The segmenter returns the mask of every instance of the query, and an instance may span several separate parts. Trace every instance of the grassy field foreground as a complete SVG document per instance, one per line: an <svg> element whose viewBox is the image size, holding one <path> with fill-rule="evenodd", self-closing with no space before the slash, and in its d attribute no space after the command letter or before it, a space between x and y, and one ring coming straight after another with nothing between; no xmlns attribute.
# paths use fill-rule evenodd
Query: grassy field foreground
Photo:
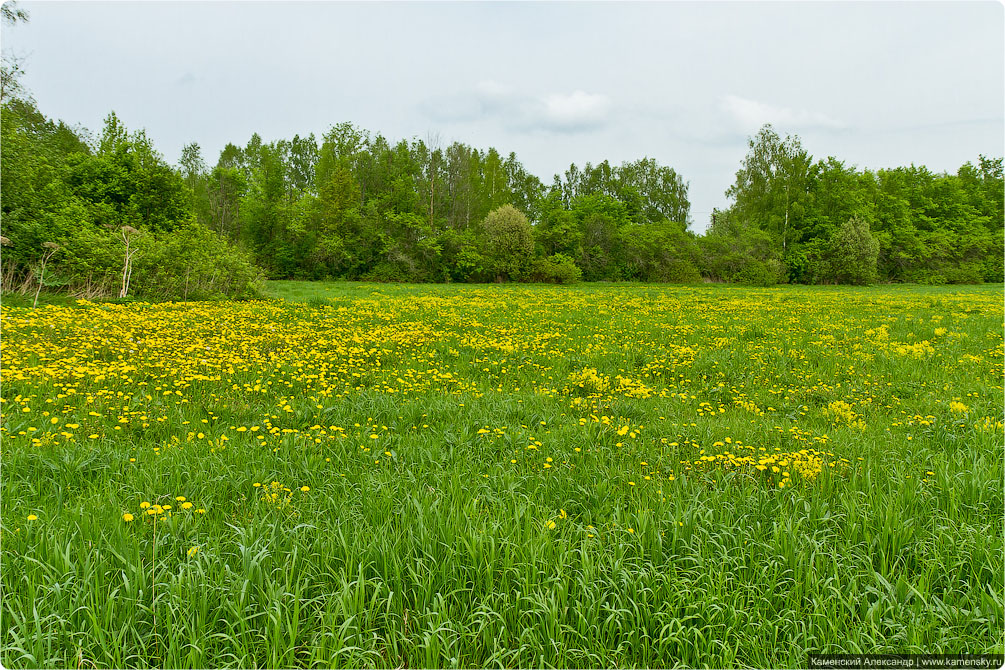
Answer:
<svg viewBox="0 0 1005 670"><path fill-rule="evenodd" d="M0 662L7 667L576 666L805 666L807 652L1001 652L1003 648L1003 311L1001 287L852 289L613 286L565 288L271 284L280 299L239 303L82 305L2 309L2 602Z"/></svg>

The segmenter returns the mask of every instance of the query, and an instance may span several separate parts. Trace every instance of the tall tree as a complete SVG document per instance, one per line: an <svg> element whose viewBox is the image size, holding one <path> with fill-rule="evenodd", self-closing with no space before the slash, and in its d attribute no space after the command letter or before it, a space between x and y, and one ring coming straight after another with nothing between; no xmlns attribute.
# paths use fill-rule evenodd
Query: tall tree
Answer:
<svg viewBox="0 0 1005 670"><path fill-rule="evenodd" d="M736 181L726 192L727 197L733 199L733 213L774 236L784 256L793 235L792 229L801 227L808 187L811 158L802 146L798 136L787 136L784 140L766 123L754 137L748 140L748 152L736 174Z"/></svg>
<svg viewBox="0 0 1005 670"><path fill-rule="evenodd" d="M23 59L5 49L0 60L0 103L5 103L13 98L29 96L21 84L20 77L24 74L23 65ZM9 1L0 5L0 13L3 23L11 26L28 21L29 16L27 12L18 6L17 2Z"/></svg>

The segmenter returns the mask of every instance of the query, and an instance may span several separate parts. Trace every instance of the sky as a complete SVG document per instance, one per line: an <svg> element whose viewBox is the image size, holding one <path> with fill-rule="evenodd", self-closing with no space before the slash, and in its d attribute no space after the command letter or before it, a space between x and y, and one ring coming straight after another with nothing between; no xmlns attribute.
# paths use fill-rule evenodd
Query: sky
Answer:
<svg viewBox="0 0 1005 670"><path fill-rule="evenodd" d="M783 136L794 133L815 158L834 156L853 166L873 169L913 164L951 173L968 160L1005 154L1005 5L998 2L361 2L21 2L30 21L0 29L3 50L24 59L24 84L44 114L97 132L112 109L130 130L144 128L168 161L177 164L183 145L197 141L210 165L228 141L243 146L255 131L268 141L324 131L345 120L392 140L430 137L511 153L547 184L572 163L624 162L648 156L675 169L689 184L693 231L704 231L712 209L729 206L725 195L747 150L747 139L768 122Z"/></svg>

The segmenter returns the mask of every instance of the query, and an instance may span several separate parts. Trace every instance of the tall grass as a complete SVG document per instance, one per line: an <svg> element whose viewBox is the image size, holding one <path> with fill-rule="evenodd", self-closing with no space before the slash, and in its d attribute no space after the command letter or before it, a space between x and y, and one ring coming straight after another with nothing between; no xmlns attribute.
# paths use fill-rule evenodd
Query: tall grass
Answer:
<svg viewBox="0 0 1005 670"><path fill-rule="evenodd" d="M991 288L780 289L612 287L477 287L283 283L269 287L287 302L3 308L0 661L7 667L496 667L801 667L808 652L1003 652L1003 562L1002 295ZM765 454L814 449L830 453L819 476L782 476L700 457L745 453L746 444ZM170 513L149 515L143 503L172 506Z"/></svg>

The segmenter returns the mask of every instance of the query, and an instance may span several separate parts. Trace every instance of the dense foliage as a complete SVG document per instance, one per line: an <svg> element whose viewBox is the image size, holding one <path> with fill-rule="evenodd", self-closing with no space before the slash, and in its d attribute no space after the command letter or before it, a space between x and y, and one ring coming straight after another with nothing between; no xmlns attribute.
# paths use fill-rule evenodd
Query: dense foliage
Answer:
<svg viewBox="0 0 1005 670"><path fill-rule="evenodd" d="M796 136L782 138L768 125L749 141L749 151L727 195L733 200L728 210L714 213L712 226L704 241L707 274L728 281L740 279L753 267L762 280L809 283L916 282L932 284L998 282L1003 281L1003 238L1005 191L1002 160L980 156L976 166L968 162L954 174L935 174L921 165L877 170L857 170L832 157L814 162ZM846 224L853 219L858 232L852 238ZM875 241L875 261L869 251ZM860 235L872 235L872 242Z"/></svg>
<svg viewBox="0 0 1005 670"><path fill-rule="evenodd" d="M266 143L256 134L243 148L228 143L211 169L195 143L185 146L177 170L166 163L143 131L129 133L113 112L97 138L43 116L32 103L12 97L2 105L4 289L30 292L46 287L85 297L134 295L150 298L240 297L254 294L263 273L274 278L441 282L533 281L558 283L623 280L688 283L706 280L756 284L909 282L974 283L1003 280L1003 160L980 157L977 166L967 163L955 175L935 174L922 167L858 171L833 158L814 162L795 136L782 140L768 125L757 134L729 192L731 207L714 213L708 233L700 237L691 232L687 183L672 169L647 158L622 164L573 165L547 188L515 158L454 143L443 149L435 139L392 142L346 123L334 125L319 141L312 135Z"/></svg>
<svg viewBox="0 0 1005 670"><path fill-rule="evenodd" d="M967 163L954 174L939 174L914 166L874 171L855 169L832 157L816 161L803 149L798 137L781 138L767 125L749 143L750 150L728 192L732 206L715 213L708 233L699 237L691 231L687 183L672 169L648 158L622 164L573 165L546 187L515 158L454 143L445 149L421 140L391 142L348 124L336 125L318 141L313 135L265 144L256 134L243 148L228 144L212 171L202 162L197 144L186 147L183 169L194 194L193 208L206 225L252 249L259 262L276 278L353 278L419 281L575 281L576 271L551 279L550 266L572 263L582 279L687 282L708 280L759 284L896 282L965 283L1003 280L1003 199L1002 160L980 157L977 166ZM491 231L490 213L507 204L525 216L533 243L532 258L515 259L511 240ZM525 234L520 244L524 257L528 248Z"/></svg>
<svg viewBox="0 0 1005 670"><path fill-rule="evenodd" d="M525 170L513 152L504 158L494 147L485 151L455 142L444 148L435 139L392 142L342 122L317 139L312 135L265 143L255 134L243 148L227 144L214 168L209 169L195 143L185 147L181 168L193 195L192 208L205 225L250 249L273 278L341 278L410 281L562 281L613 279L661 280L667 276L694 278L694 235L686 231L690 205L686 185L675 171L648 158L614 167L607 162L580 168L574 165L549 188Z"/></svg>
<svg viewBox="0 0 1005 670"><path fill-rule="evenodd" d="M12 100L2 105L2 157L3 289L35 292L41 287L64 290L83 297L107 296L157 298L245 297L257 293L262 274L248 255L197 222L191 213L191 193L179 173L165 162L144 132L129 133L114 114L109 115L100 136L90 143L83 132L46 119L29 101Z"/></svg>

